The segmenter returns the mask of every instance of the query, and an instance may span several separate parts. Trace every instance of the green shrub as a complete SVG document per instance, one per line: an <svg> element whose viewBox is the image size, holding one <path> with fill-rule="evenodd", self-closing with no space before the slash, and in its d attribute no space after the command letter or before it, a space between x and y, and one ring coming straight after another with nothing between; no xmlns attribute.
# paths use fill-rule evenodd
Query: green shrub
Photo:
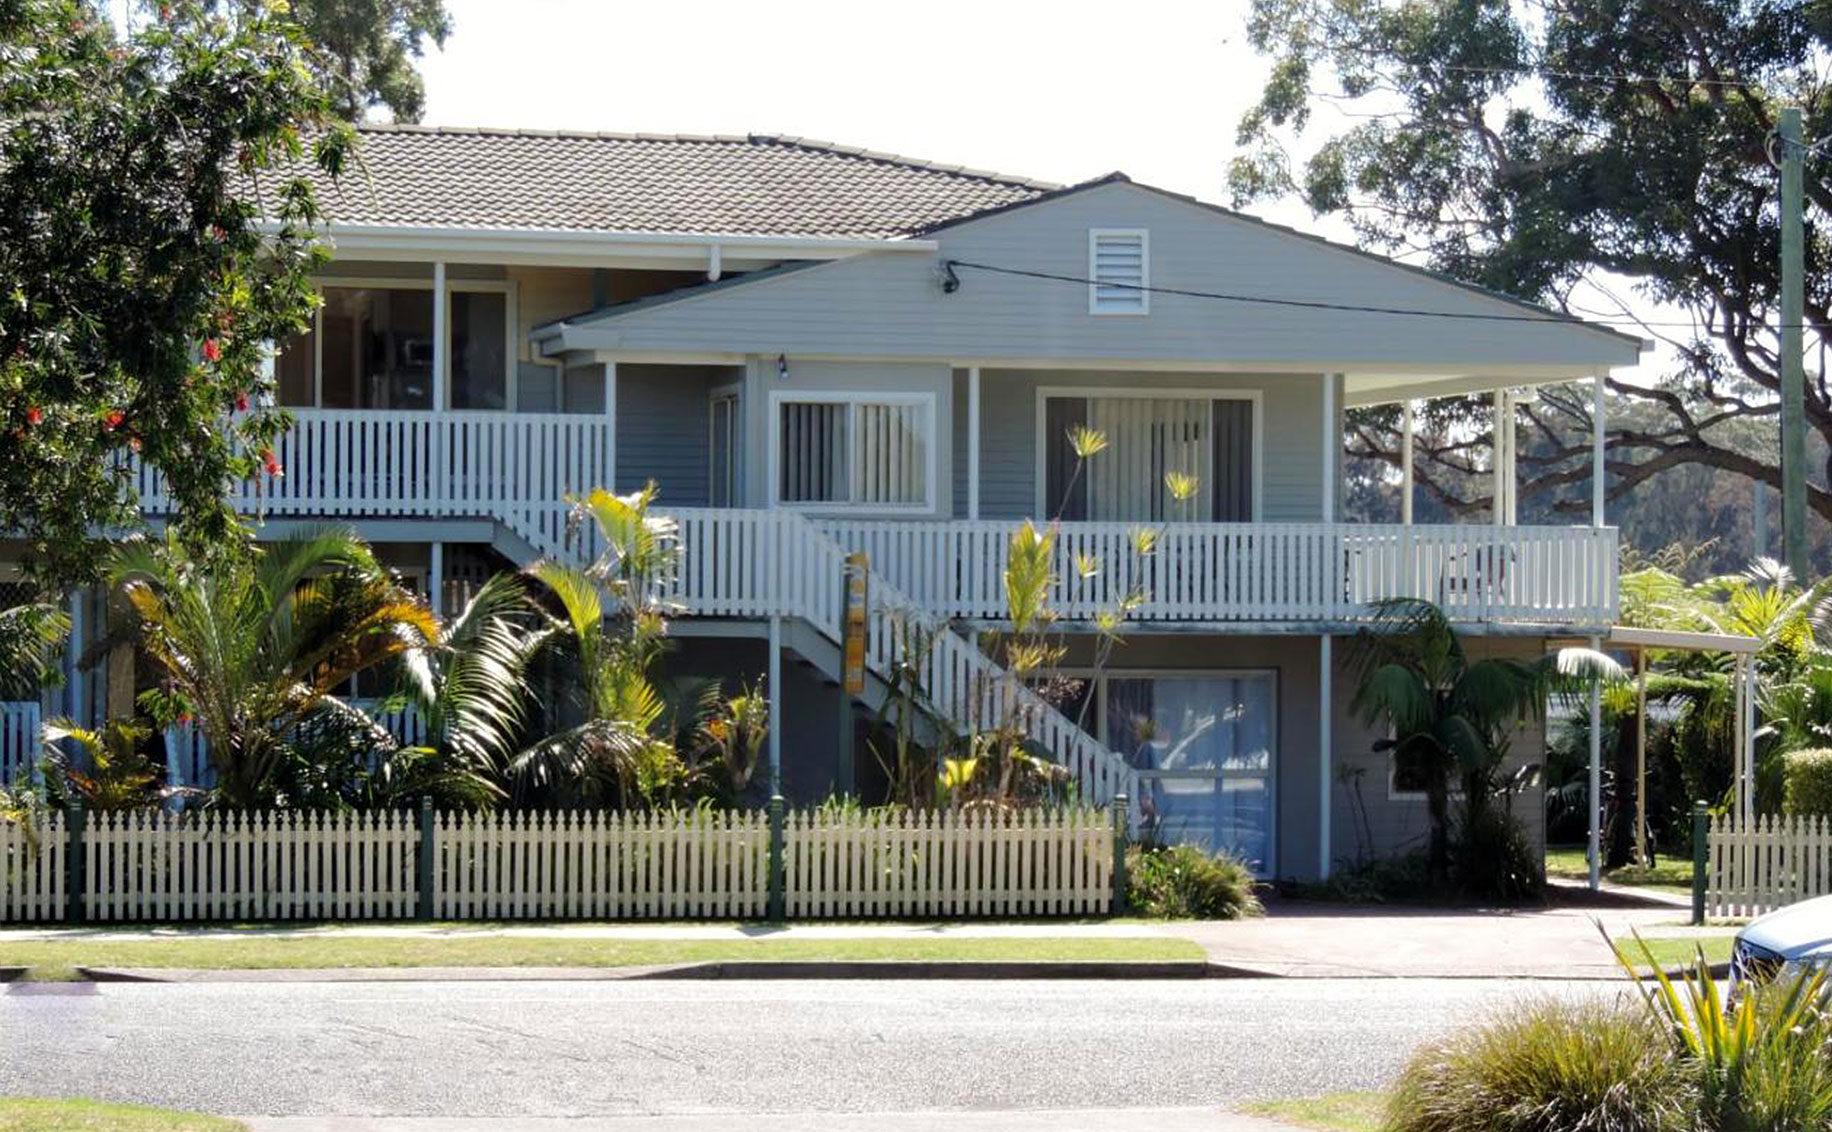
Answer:
<svg viewBox="0 0 1832 1132"><path fill-rule="evenodd" d="M1832 816L1832 750L1817 748L1788 752L1783 758L1784 792L1784 807L1787 814Z"/></svg>
<svg viewBox="0 0 1832 1132"><path fill-rule="evenodd" d="M1676 1059L1687 1067L1694 1107L1693 1127L1730 1132L1820 1132L1832 1126L1832 988L1825 973L1812 971L1761 986L1726 1006L1725 995L1701 955L1691 976L1674 981L1660 971L1645 943L1637 937L1634 950L1617 947L1618 959L1632 976L1634 951L1656 971L1653 982L1638 981L1650 1015L1665 1031Z"/></svg>
<svg viewBox="0 0 1832 1132"><path fill-rule="evenodd" d="M1196 846L1180 845L1166 848L1131 846L1126 854L1129 907L1136 914L1165 919L1237 919L1262 913L1262 908L1254 892L1254 879L1246 864L1227 854L1212 855Z"/></svg>
<svg viewBox="0 0 1832 1132"><path fill-rule="evenodd" d="M1420 1049L1404 1070L1389 1101L1387 1126L1390 1132L1672 1132L1688 1127L1691 1092L1685 1072L1658 1023L1634 1003L1544 1001L1514 1006L1484 1025Z"/></svg>
<svg viewBox="0 0 1832 1132"><path fill-rule="evenodd" d="M1540 896L1545 885L1543 853L1528 839L1521 824L1504 808L1491 806L1481 811L1474 820L1459 821L1452 842L1452 879L1461 896L1474 900L1514 904Z"/></svg>

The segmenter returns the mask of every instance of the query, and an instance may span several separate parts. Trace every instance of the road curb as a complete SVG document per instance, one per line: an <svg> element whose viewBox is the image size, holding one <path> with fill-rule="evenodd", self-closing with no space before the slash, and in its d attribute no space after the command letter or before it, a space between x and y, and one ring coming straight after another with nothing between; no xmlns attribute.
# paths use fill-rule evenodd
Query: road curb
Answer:
<svg viewBox="0 0 1832 1132"><path fill-rule="evenodd" d="M935 979L972 980L1145 980L1276 977L1262 972L1193 960L1157 961L811 961L741 960L640 967L412 968L221 969L128 968L76 966L75 970L88 981L124 983L265 983L714 980L912 980Z"/></svg>

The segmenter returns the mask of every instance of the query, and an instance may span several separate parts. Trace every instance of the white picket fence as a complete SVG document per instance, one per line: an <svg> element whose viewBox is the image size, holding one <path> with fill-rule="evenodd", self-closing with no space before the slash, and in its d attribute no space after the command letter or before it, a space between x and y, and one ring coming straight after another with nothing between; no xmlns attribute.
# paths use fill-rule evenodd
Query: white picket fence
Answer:
<svg viewBox="0 0 1832 1132"><path fill-rule="evenodd" d="M769 821L763 812L691 812L674 814L570 813L439 814L434 823L434 914L439 919L672 918L755 918L764 915L768 884Z"/></svg>
<svg viewBox="0 0 1832 1132"><path fill-rule="evenodd" d="M1750 918L1808 898L1832 895L1832 818L1764 815L1748 819L1730 813L1712 818L1709 828L1706 915L1712 918Z"/></svg>
<svg viewBox="0 0 1832 1132"><path fill-rule="evenodd" d="M414 916L417 906L415 866L419 836L414 815L389 811L354 813L167 813L160 810L89 814L83 838L86 918L92 921L176 921L262 919L394 919Z"/></svg>
<svg viewBox="0 0 1832 1132"><path fill-rule="evenodd" d="M786 913L792 918L1019 915L1090 915L1107 913L1112 902L1114 833L1109 814L1089 809L1072 809L1050 812L1026 811L1013 815L978 812L797 813L787 819L785 839Z"/></svg>
<svg viewBox="0 0 1832 1132"><path fill-rule="evenodd" d="M438 919L754 919L767 915L772 857L769 818L765 811L660 813L534 812L432 815L430 860L422 861L420 820L413 813L261 813L133 811L90 814L80 835L83 919L95 923L408 919L420 914L422 884L430 882L430 911ZM785 814L781 852L785 912L790 918L1101 915L1112 908L1115 840L1109 812L1076 808L1016 813L802 811ZM0 823L0 923L65 920L69 835L63 816L48 815L27 827Z"/></svg>
<svg viewBox="0 0 1832 1132"><path fill-rule="evenodd" d="M62 815L51 814L39 817L26 824L0 822L0 922L39 922L64 920L66 913L66 861L67 833Z"/></svg>

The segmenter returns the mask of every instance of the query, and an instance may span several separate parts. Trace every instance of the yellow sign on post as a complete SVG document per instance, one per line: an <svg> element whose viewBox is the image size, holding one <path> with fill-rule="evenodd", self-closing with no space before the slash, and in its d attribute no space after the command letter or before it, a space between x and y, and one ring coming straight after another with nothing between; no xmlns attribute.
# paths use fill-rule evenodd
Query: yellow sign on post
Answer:
<svg viewBox="0 0 1832 1132"><path fill-rule="evenodd" d="M868 557L860 551L847 555L844 582L845 601L843 631L843 687L848 695L859 696L864 692L866 663L868 623Z"/></svg>

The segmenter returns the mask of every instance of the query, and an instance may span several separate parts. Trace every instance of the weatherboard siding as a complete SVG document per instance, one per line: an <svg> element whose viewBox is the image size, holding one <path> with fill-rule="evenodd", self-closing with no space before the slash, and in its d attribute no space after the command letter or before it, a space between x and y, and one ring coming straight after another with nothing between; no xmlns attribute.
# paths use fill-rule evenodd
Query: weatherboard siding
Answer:
<svg viewBox="0 0 1832 1132"><path fill-rule="evenodd" d="M992 363L998 359L1110 361L1284 367L1418 369L1528 364L1602 368L1636 361L1636 344L1603 331L1566 324L1447 320L1228 302L1172 294L1153 294L1148 315L1091 316L1086 285L959 269L960 289L943 293L939 262L956 259L1083 278L1088 272L1088 232L1096 228L1144 228L1150 232L1150 278L1153 286L1354 305L1377 305L1509 316L1532 315L1524 308L1320 241L1126 184L1114 183L936 230L940 254L876 253L792 271L586 324L617 339L610 348L868 356L912 356Z"/></svg>
<svg viewBox="0 0 1832 1132"><path fill-rule="evenodd" d="M659 485L664 506L695 507L708 505L709 439L709 395L711 385L732 372L714 367L665 366L628 364L617 367L617 403L616 488L629 491L652 479Z"/></svg>

